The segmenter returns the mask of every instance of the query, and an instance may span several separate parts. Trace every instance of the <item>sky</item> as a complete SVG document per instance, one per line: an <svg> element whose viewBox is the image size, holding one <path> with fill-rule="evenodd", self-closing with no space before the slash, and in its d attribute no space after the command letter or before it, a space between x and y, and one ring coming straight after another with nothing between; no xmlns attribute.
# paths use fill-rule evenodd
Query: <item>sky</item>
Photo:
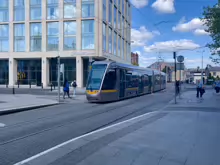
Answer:
<svg viewBox="0 0 220 165"><path fill-rule="evenodd" d="M211 62L210 58L211 54L210 50L208 48L204 47L207 43L213 41L209 35L205 30L207 28L204 24L204 20L202 19L203 7L212 6L216 4L218 0L130 0L132 4L132 27L131 32L132 52L137 52L139 55L139 62L141 67L146 67L158 60L158 57L162 57L165 62L173 62L173 51L177 51L177 55L183 55L185 59L184 63L187 68L193 68L202 67L202 54L203 56L203 68L208 64L215 66L215 64Z"/></svg>

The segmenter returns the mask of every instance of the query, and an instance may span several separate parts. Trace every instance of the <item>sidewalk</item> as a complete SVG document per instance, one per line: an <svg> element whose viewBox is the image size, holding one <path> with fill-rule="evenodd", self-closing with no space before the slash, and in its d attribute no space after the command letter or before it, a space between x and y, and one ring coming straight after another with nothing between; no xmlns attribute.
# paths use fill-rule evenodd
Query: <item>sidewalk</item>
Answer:
<svg viewBox="0 0 220 165"><path fill-rule="evenodd" d="M16 85L15 87L15 94L26 94L43 95L57 95L58 91L58 89L56 86L55 90L53 87L52 92L50 88L43 88L45 89L39 88L29 88L20 86L18 89ZM4 87L5 88L1 87L3 88L0 87L0 94L12 94L12 88L8 88ZM79 95L85 95L86 91L86 89L84 88L77 88L76 90L76 94ZM70 88L70 94L74 93L73 92L73 88ZM61 94L63 93L63 89L61 86L60 90Z"/></svg>
<svg viewBox="0 0 220 165"><path fill-rule="evenodd" d="M16 94L18 95L7 94L3 94L5 95L0 94L0 115L6 114L23 111L49 106L55 105L59 103L55 100L50 99L46 98L40 98L36 96L32 95L27 95L21 94L23 95Z"/></svg>
<svg viewBox="0 0 220 165"><path fill-rule="evenodd" d="M220 164L220 159L219 155L220 151L220 143L219 139L220 135L220 111L219 107L220 95L215 95L210 89L204 96L204 100L200 102L195 102L195 92L190 91L183 94L177 105L172 102L159 111L148 113L108 127L87 134L70 140L61 144L23 161L22 164L35 165L48 165L58 165L62 164L69 165L144 165L197 165Z"/></svg>

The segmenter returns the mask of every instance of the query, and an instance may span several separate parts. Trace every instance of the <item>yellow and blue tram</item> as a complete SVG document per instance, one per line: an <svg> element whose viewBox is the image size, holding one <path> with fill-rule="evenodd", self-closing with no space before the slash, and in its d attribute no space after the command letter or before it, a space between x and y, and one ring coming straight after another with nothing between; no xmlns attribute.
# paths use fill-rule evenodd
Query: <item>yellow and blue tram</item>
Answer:
<svg viewBox="0 0 220 165"><path fill-rule="evenodd" d="M166 88L166 75L165 73L146 68L137 67L137 66L130 65L109 61L97 61L92 64L92 68L88 78L86 89L86 97L89 102L104 102L115 101L127 98L155 92L162 90Z"/></svg>

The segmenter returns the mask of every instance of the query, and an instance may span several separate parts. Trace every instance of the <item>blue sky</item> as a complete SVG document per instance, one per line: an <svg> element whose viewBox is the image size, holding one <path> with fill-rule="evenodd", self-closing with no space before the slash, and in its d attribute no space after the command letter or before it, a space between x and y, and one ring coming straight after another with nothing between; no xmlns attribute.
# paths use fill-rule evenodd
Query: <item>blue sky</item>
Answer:
<svg viewBox="0 0 220 165"><path fill-rule="evenodd" d="M144 67L149 65L157 60L158 55L162 56L164 60L169 62L173 61L172 57L172 51L176 50L178 55L182 55L186 58L185 63L186 67L189 68L197 67L197 66L201 67L201 56L203 52L204 58L204 67L208 64L214 65L209 58L210 52L208 48L203 48L211 39L208 33L203 30L206 29L203 22L201 19L204 6L212 6L217 3L217 0L131 0L131 2L134 6L132 8L132 22L131 39L133 43L132 46L132 51L140 53L140 65ZM161 22L166 21L163 23Z"/></svg>

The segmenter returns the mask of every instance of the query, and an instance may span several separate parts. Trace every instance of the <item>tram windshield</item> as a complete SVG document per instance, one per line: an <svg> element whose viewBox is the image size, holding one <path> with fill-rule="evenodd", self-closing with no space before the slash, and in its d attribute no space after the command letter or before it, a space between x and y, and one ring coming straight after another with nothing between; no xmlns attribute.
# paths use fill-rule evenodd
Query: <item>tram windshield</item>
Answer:
<svg viewBox="0 0 220 165"><path fill-rule="evenodd" d="M102 80L107 66L106 64L94 64L96 65L92 65L92 69L89 76L87 86L87 88L85 89L90 90L99 90L101 85Z"/></svg>

